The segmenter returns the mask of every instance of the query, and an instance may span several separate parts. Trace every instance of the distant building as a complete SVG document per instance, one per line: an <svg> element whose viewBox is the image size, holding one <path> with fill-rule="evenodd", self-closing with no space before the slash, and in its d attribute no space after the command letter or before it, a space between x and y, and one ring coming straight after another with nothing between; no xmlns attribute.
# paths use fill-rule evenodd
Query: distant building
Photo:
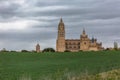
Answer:
<svg viewBox="0 0 120 80"><path fill-rule="evenodd" d="M40 45L38 43L36 46L36 52L39 53L40 51Z"/></svg>
<svg viewBox="0 0 120 80"><path fill-rule="evenodd" d="M118 43L116 42L114 42L114 49L117 50L118 48Z"/></svg>
<svg viewBox="0 0 120 80"><path fill-rule="evenodd" d="M98 51L103 49L102 44L103 43L99 43L98 44L97 39L93 38L92 39L88 38L88 36L85 31L85 28L83 31L81 37L80 35L80 39L65 39L65 26L63 21L62 18L61 19L58 25L58 34L56 44L56 51L60 52L69 51L76 52L81 50L82 51Z"/></svg>

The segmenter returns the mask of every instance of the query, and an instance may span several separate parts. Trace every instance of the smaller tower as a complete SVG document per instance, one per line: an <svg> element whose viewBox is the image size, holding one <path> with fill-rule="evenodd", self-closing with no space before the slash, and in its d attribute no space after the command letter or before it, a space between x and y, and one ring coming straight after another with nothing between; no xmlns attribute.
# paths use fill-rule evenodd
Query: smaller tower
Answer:
<svg viewBox="0 0 120 80"><path fill-rule="evenodd" d="M36 46L36 52L39 53L40 51L40 45L38 43Z"/></svg>
<svg viewBox="0 0 120 80"><path fill-rule="evenodd" d="M85 51L89 50L90 41L87 34L86 33L85 29L83 29L82 35L80 37L80 50Z"/></svg>
<svg viewBox="0 0 120 80"><path fill-rule="evenodd" d="M94 43L95 41L94 37L92 37L91 42Z"/></svg>

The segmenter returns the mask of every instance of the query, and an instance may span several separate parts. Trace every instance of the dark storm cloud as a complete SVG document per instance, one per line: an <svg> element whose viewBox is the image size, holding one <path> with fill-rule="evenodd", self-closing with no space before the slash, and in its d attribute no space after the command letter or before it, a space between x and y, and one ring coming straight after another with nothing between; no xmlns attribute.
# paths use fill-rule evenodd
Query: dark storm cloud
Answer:
<svg viewBox="0 0 120 80"><path fill-rule="evenodd" d="M1 19L6 19L11 18L15 16L16 16L17 12L17 9L21 6L19 5L14 3L10 3L6 1L1 1L0 4L0 15Z"/></svg>
<svg viewBox="0 0 120 80"><path fill-rule="evenodd" d="M0 0L0 48L6 47L6 48L11 50L14 49L18 50L23 49L27 49L31 50L35 47L33 47L36 43L40 43L42 48L42 49L46 47L50 47L50 46L55 48L55 44L57 33L57 28L59 21L59 20L62 16L65 23L66 29L66 38L78 38L78 40L81 33L82 33L82 29L86 27L87 33L88 33L90 38L93 36L97 38L98 38L99 41L102 41L104 46L112 46L114 41L116 41L120 43L120 36L117 34L120 34L119 29L120 31L120 0L72 0L74 1L66 0L49 0L51 1L45 0ZM24 30L19 30L20 26L24 26L22 25L26 26ZM6 29L12 27L14 26L14 30L10 29ZM18 24L13 25L16 20ZM4 28L1 27L3 26Z"/></svg>

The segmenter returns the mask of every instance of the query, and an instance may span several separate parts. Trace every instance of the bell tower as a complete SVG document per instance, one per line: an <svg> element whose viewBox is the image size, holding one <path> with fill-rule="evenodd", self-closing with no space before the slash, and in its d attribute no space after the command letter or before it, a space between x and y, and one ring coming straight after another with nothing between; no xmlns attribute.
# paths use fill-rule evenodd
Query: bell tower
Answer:
<svg viewBox="0 0 120 80"><path fill-rule="evenodd" d="M90 41L87 34L86 33L85 29L84 28L82 34L80 37L80 50L85 51L89 50L89 47L90 43L89 45Z"/></svg>
<svg viewBox="0 0 120 80"><path fill-rule="evenodd" d="M64 52L65 50L65 26L63 21L61 17L59 24L58 25L58 32L56 44L56 51L60 52Z"/></svg>

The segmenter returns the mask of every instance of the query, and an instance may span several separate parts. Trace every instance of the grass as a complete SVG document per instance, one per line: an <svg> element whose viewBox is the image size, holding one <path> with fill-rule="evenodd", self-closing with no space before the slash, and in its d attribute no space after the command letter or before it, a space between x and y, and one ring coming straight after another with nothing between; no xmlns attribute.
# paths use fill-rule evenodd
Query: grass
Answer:
<svg viewBox="0 0 120 80"><path fill-rule="evenodd" d="M120 51L103 51L99 52L86 52L68 53L17 53L13 52L5 53L0 53L0 80L19 80L21 79L26 80L26 79L22 79L27 75L27 80L38 80L41 78L49 76L52 76L52 78L55 78L51 80L56 80L61 77L62 79L63 74L67 75L67 73L69 73L73 75L77 75L82 74L87 72L87 75L94 75L111 70L118 69L120 68Z"/></svg>
<svg viewBox="0 0 120 80"><path fill-rule="evenodd" d="M106 71L108 72L103 72L98 74L92 75L88 75L88 73L76 74L68 72L64 72L62 75L58 74L60 75L48 76L47 77L45 76L42 78L38 80L120 80L120 69L115 69L117 70ZM19 80L21 80L26 79L26 77L21 77L23 78ZM29 78L28 76L27 79L27 80L31 80L30 76Z"/></svg>

